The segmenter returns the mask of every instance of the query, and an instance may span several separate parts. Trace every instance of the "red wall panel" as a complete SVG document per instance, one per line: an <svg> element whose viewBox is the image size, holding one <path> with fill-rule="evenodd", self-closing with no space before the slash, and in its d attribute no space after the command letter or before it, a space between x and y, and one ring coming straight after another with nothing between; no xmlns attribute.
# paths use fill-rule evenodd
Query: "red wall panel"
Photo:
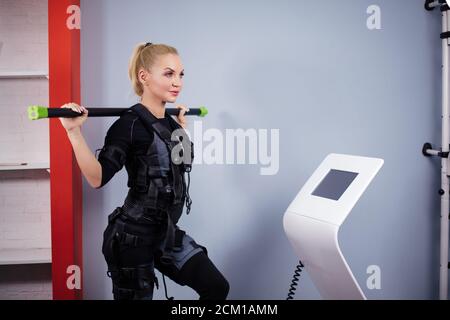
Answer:
<svg viewBox="0 0 450 320"><path fill-rule="evenodd" d="M77 266L81 269L80 278L82 274L82 186L81 173L71 146L64 128L56 117L50 120L50 172L51 213L52 267L53 299L82 299L82 287L73 289L67 287L67 281L73 273L67 273L69 266ZM49 56L49 99L51 107L58 107L69 102L80 103L80 30L67 28L67 21L74 14L67 12L70 5L80 6L80 2L72 0L48 0Z"/></svg>

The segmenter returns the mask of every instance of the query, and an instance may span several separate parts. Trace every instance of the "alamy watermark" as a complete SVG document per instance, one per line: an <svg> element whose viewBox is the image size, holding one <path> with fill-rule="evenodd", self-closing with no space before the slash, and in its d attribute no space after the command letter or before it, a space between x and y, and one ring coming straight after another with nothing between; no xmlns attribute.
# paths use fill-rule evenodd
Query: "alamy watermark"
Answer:
<svg viewBox="0 0 450 320"><path fill-rule="evenodd" d="M369 266L368 266L366 271L369 276L366 281L366 284L367 288L371 290L376 289L381 289L381 270L379 266L377 265L371 265Z"/></svg>
<svg viewBox="0 0 450 320"><path fill-rule="evenodd" d="M380 30L381 28L381 8L377 5L371 5L367 8L366 13L370 15L367 19L366 21L366 25L369 30Z"/></svg>
<svg viewBox="0 0 450 320"><path fill-rule="evenodd" d="M69 275L66 281L66 285L69 290L80 289L81 289L81 270L79 266L77 265L69 265L66 270L66 273L69 274Z"/></svg>
<svg viewBox="0 0 450 320"><path fill-rule="evenodd" d="M69 7L68 5L66 12L70 15L67 19L66 21L66 25L69 30L78 29L78 31L81 27L81 11L79 6L75 5L70 5Z"/></svg>
<svg viewBox="0 0 450 320"><path fill-rule="evenodd" d="M191 159L191 146L184 137L186 133L194 145L195 152L193 164L241 165L245 164L261 166L259 171L261 175L274 175L278 173L279 167L279 129L257 129L253 128L245 129L240 128L236 129L225 129L225 132L215 128L210 128L204 131L202 121L194 121L193 126L193 135L188 130L180 129L174 130L172 134L172 141L182 141L171 152L172 161L176 164L185 163L190 165ZM180 158L180 150L184 150Z"/></svg>

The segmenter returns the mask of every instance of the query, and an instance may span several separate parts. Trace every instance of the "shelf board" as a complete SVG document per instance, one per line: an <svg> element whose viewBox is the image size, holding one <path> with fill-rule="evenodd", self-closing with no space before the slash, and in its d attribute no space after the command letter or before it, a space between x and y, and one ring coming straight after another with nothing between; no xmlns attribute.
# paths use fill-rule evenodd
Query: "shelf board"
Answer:
<svg viewBox="0 0 450 320"><path fill-rule="evenodd" d="M48 79L49 77L47 72L41 71L19 71L1 72L0 70L0 79L26 79L33 78L44 79Z"/></svg>
<svg viewBox="0 0 450 320"><path fill-rule="evenodd" d="M51 263L51 248L32 248L28 249L0 249L0 265L30 264Z"/></svg>
<svg viewBox="0 0 450 320"><path fill-rule="evenodd" d="M43 169L48 171L49 172L50 168L49 163L1 163L0 161L0 171L24 170L36 170Z"/></svg>

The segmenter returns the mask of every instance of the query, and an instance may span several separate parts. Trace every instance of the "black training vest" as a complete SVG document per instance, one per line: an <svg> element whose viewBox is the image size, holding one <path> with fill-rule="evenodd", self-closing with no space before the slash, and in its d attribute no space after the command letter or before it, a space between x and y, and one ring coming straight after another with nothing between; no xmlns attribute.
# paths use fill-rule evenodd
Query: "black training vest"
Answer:
<svg viewBox="0 0 450 320"><path fill-rule="evenodd" d="M145 128L149 131L153 133L153 140L150 145L134 146L129 159L126 164L126 168L128 172L128 186L131 192L135 197L143 200L144 207L156 209L158 196L162 193L165 194L173 192L174 196L174 200L173 204L176 205L184 202L186 197L186 185L184 177L184 173L190 171L191 167L190 163L186 163L176 164L171 161L171 156L175 147L181 143L179 140L172 141L172 133L162 123L158 122L156 117L142 105L139 103L129 108L128 112L132 112L138 115ZM169 119L170 126L174 129L182 129L182 127L173 119L166 112L165 116ZM191 146L191 162L193 158L193 154L192 141L186 140ZM183 140L188 139L187 135L183 135ZM180 152L178 156L182 157L184 153Z"/></svg>

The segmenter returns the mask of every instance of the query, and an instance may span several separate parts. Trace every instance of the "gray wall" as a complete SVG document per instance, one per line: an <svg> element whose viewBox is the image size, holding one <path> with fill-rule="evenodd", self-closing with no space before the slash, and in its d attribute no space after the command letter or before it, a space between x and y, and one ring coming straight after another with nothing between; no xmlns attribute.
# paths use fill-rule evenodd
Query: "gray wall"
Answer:
<svg viewBox="0 0 450 320"><path fill-rule="evenodd" d="M135 101L127 75L128 59L135 44L142 41L170 44L178 48L186 71L184 90L177 102L193 106L206 105L211 112L203 121L203 129L280 129L280 167L277 175L261 176L258 165L194 165L191 189L193 208L190 215L182 217L181 224L198 242L207 246L213 261L229 280L231 287L229 299L285 299L297 259L282 229L283 213L298 191L327 154L333 152L384 158L384 166L354 209L341 232L340 241L348 262L367 297L371 299L434 299L438 297L439 243L439 163L421 156L421 145L426 141L440 143L440 13L423 10L423 0L259 1L158 1L82 0L82 103L87 106L131 106ZM94 190L84 181L84 292L87 299L112 299L110 279L105 276L106 264L101 253L102 236L108 214L123 203L126 193L126 173L123 169L103 189ZM91 149L101 148L107 130L114 119L88 120L83 130ZM321 298L307 274L303 273L296 298ZM366 25L368 5L380 5L382 30L369 30ZM381 269L381 290L369 290L366 286L368 265L378 265ZM180 299L197 299L194 290L168 282L169 293ZM163 288L155 294L155 299L163 299Z"/></svg>

